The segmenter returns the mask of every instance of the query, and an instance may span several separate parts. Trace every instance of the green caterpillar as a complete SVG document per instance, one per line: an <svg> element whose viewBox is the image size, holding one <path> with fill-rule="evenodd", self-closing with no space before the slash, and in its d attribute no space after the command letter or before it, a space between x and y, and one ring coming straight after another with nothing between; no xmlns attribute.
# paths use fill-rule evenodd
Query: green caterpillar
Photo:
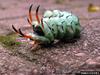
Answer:
<svg viewBox="0 0 100 75"><path fill-rule="evenodd" d="M62 40L62 39L64 40L68 40L72 39L76 37L79 37L80 36L81 28L79 21L79 18L73 14L65 11L55 10L52 11L48 10L45 12L41 20L38 15L38 11L40 6L37 7L36 12L36 17L37 21L33 21L32 18L32 12L31 14L32 4L29 9L29 18L27 18L27 19L29 23L33 28L33 33L25 34L22 33L21 29L17 30L12 24L12 27L14 30L15 31L21 35L22 36L28 38L33 41L38 42L40 44L48 44L53 43L55 39Z"/></svg>

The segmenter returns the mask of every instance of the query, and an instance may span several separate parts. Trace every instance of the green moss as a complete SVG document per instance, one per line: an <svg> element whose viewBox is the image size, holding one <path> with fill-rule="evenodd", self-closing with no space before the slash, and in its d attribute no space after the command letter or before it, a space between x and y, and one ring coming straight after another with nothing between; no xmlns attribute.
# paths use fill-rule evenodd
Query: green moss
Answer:
<svg viewBox="0 0 100 75"><path fill-rule="evenodd" d="M4 36L0 36L0 41L2 45L8 48L13 48L21 44L20 42L16 42L16 36L17 38L16 34L11 34Z"/></svg>

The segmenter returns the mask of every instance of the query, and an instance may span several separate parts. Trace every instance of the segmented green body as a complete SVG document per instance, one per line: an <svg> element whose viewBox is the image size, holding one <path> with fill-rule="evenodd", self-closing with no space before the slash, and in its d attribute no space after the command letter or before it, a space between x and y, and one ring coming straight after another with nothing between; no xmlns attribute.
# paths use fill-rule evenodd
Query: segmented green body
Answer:
<svg viewBox="0 0 100 75"><path fill-rule="evenodd" d="M36 16L35 14L37 21L33 21L32 18L32 14L31 12L32 4L29 9L29 18L27 18L27 19L29 23L33 28L33 32L32 33L24 34L22 33L21 29L19 29L17 30L12 24L12 27L16 33L18 33L23 37L27 38L38 43L39 44L48 44L52 43L55 39L62 40L70 40L74 38L74 37L78 37L80 36L81 28L79 21L79 18L73 14L65 11L54 10L52 11L47 10L44 14L41 20L41 22L38 15L38 12L40 5L37 7L36 12Z"/></svg>
<svg viewBox="0 0 100 75"><path fill-rule="evenodd" d="M44 27L43 32L46 34L43 36L49 39L49 43L55 40L56 39L60 39L58 40L62 39L69 40L69 39L73 39L75 37L81 36L80 35L81 28L78 17L71 13L63 11L55 10L53 11L47 11L44 13L43 20Z"/></svg>

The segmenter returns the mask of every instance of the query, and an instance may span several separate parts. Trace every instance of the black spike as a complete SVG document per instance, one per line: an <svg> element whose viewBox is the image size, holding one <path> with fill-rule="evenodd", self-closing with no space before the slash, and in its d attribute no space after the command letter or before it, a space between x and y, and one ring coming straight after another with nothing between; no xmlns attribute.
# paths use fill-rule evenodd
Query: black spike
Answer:
<svg viewBox="0 0 100 75"><path fill-rule="evenodd" d="M33 4L31 4L31 6L29 7L29 11L30 13L33 5Z"/></svg>
<svg viewBox="0 0 100 75"><path fill-rule="evenodd" d="M29 18L27 18L28 23L31 25L30 20L29 22Z"/></svg>
<svg viewBox="0 0 100 75"><path fill-rule="evenodd" d="M28 17L27 19L28 23L30 24Z"/></svg>
<svg viewBox="0 0 100 75"><path fill-rule="evenodd" d="M12 25L13 30L18 33L18 30Z"/></svg>
<svg viewBox="0 0 100 75"><path fill-rule="evenodd" d="M41 20L42 28L44 28L43 19L43 17Z"/></svg>
<svg viewBox="0 0 100 75"><path fill-rule="evenodd" d="M39 4L36 10L36 14L38 11L40 6Z"/></svg>
<svg viewBox="0 0 100 75"><path fill-rule="evenodd" d="M22 32L20 28L19 30L19 33L23 36L25 36Z"/></svg>

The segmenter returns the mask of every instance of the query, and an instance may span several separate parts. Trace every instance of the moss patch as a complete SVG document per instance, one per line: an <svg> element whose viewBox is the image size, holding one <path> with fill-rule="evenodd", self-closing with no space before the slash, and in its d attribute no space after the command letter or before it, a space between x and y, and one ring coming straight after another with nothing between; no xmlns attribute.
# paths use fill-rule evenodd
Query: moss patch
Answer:
<svg viewBox="0 0 100 75"><path fill-rule="evenodd" d="M12 33L12 34L7 35L3 36L1 34L0 39L0 43L5 47L12 49L17 46L21 44L20 42L16 42L16 39L17 35Z"/></svg>

